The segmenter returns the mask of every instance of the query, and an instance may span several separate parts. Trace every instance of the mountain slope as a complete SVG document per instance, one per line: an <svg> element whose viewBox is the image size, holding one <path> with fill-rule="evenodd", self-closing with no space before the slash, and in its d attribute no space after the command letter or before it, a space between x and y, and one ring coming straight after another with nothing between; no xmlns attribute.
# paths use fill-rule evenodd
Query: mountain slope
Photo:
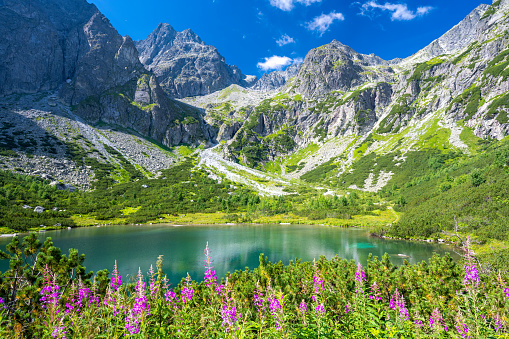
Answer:
<svg viewBox="0 0 509 339"><path fill-rule="evenodd" d="M469 152L476 138L504 138L509 132L508 110L509 106L508 67L508 23L509 9L506 2L496 2L491 6L480 6L457 26L409 59L386 61L372 55L363 55L336 41L309 52L295 77L289 80L279 93L254 105L243 105L233 101L229 103L232 108L231 116L247 112L246 122L238 126L235 136L224 145L223 153L228 159L288 176L326 180L354 171L354 164L372 154L379 156L401 151L400 156L394 156L392 171L377 169L375 174L368 169L355 187L377 191L390 182L391 177L405 159L405 153L425 149L436 149L446 152L452 151ZM438 53L436 46L442 46ZM458 43L463 38L466 42Z"/></svg>
<svg viewBox="0 0 509 339"><path fill-rule="evenodd" d="M205 44L194 32L189 29L179 32L175 31L169 24L162 23L144 40L135 43L140 53L140 59L147 69L153 72L158 78L163 88L170 96L178 98L193 96L205 95L225 88L232 84L238 84L242 86L249 86L256 81L256 77L243 75L238 67L226 64L225 59L219 53L215 47Z"/></svg>
<svg viewBox="0 0 509 339"><path fill-rule="evenodd" d="M58 0L28 0L14 1L6 0L0 10L0 15L4 20L0 21L0 33L3 37L0 43L0 56L2 60L0 67L0 97L14 93L25 94L58 90L58 98L66 105L72 107L74 114L93 124L101 122L111 123L132 129L141 134L169 146L184 143L207 143L210 139L209 132L198 111L168 98L161 89L155 77L143 67L138 58L138 52L131 38L120 36L107 19L92 5L83 0L64 1Z"/></svg>

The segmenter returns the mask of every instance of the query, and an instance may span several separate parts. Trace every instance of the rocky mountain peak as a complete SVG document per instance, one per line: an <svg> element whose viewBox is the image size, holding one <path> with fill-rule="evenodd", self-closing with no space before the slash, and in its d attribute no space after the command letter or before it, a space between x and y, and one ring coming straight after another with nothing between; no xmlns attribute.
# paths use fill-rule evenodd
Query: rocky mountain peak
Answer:
<svg viewBox="0 0 509 339"><path fill-rule="evenodd" d="M422 62L444 54L454 54L467 46L478 38L477 32L483 15L490 6L486 4L481 4L477 7L459 23L440 37L418 52L402 61L403 64L408 63Z"/></svg>
<svg viewBox="0 0 509 339"><path fill-rule="evenodd" d="M204 44L204 43L198 35L190 29L185 29L184 31L177 33L176 37L175 38L175 43L196 43L205 45Z"/></svg>
<svg viewBox="0 0 509 339"><path fill-rule="evenodd" d="M147 69L155 73L164 91L172 97L182 98L191 96L204 95L223 89L233 84L244 86L252 85L257 79L243 74L237 67L227 64L224 58L214 46L206 45L197 34L190 29L177 33L169 24L161 24L144 40L136 42L136 46L140 54L140 60Z"/></svg>
<svg viewBox="0 0 509 339"><path fill-rule="evenodd" d="M264 75L250 88L252 89L264 92L269 91L275 90L284 86L289 79L297 75L300 67L302 63L294 63L286 68L284 71L274 71L270 73Z"/></svg>

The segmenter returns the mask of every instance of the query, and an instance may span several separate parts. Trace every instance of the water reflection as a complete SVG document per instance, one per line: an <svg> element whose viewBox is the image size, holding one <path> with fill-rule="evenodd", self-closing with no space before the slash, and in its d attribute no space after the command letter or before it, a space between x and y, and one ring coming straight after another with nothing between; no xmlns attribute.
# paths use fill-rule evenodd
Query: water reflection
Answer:
<svg viewBox="0 0 509 339"><path fill-rule="evenodd" d="M411 264L429 259L434 251L442 255L452 250L444 245L388 240L369 237L368 232L362 229L344 229L329 227L297 225L245 225L223 226L194 226L176 227L169 225L154 225L152 226L119 226L84 228L43 233L39 235L41 242L50 235L56 246L62 248L65 254L69 248L78 248L81 254L85 252L87 269L95 271L106 268L111 271L115 260L117 260L119 271L124 276L134 277L140 267L144 274L154 265L159 255L164 255L164 269L173 284L179 282L188 272L193 279L202 280L204 270L204 248L208 241L218 276L241 269L258 267L260 253L264 253L273 263L281 260L284 264L296 258L305 261L311 261L323 255L330 259L336 255L365 263L369 254L380 257L386 252L392 255L392 263L401 264L405 259L397 256L397 254L409 255L407 259ZM10 239L0 239L0 248L4 248ZM4 260L0 265L0 270L4 271L9 265Z"/></svg>

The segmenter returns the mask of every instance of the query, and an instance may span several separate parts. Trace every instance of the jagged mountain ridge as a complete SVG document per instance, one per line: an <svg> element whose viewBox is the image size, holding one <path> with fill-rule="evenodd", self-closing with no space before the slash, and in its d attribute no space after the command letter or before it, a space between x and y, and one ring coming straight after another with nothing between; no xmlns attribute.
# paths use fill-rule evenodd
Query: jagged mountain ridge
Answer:
<svg viewBox="0 0 509 339"><path fill-rule="evenodd" d="M183 143L207 143L210 139L209 131L196 109L171 100L163 92L154 76L140 64L137 49L129 36L122 37L96 7L83 0L64 1L58 0L23 0L17 1L5 0L0 9L0 16L4 19L0 23L0 32L3 38L0 44L0 76L3 80L0 85L0 97L15 93L27 94L50 90L58 90L58 96L61 101L72 108L76 114L93 124L101 122L116 124L133 130L168 146Z"/></svg>
<svg viewBox="0 0 509 339"><path fill-rule="evenodd" d="M46 89L58 90L59 109L67 110L90 123L117 125L168 145L224 140L221 153L228 159L290 177L296 178L329 164L337 169L334 175L345 173L364 154L400 151L404 153L429 145L427 134L434 128L448 135L442 141L454 148L468 151L468 146L460 136L465 126L471 128L478 137L500 138L508 134L506 85L507 77L507 0L488 7L479 7L467 18L468 24L460 24L446 34L451 41L465 37L473 42L459 50L457 45L448 51L452 54L436 56L423 62L419 59L386 61L373 55L363 55L336 41L310 51L294 77L286 80L279 93L261 94L257 91L228 87L214 96L200 98L200 109L169 99L159 85L157 78L139 62L136 48L130 38L120 36L93 6L90 17L73 27L84 48L77 48L75 70L64 77L47 80L44 75L34 75L36 86L26 88L16 87L16 93L37 93ZM69 24L63 18L58 30L42 19L37 29L48 27L47 33L66 36ZM29 13L30 2L5 2L10 4L7 10ZM382 187L390 178L390 172L372 174L370 184L377 180L375 187ZM201 41L192 31L182 33L182 39L200 45ZM426 55L436 50L429 46L415 55ZM94 58L99 59L98 71L91 70ZM0 107L12 114L14 105ZM105 36L115 43L105 47ZM27 56L36 48L28 44ZM4 17L11 12L0 12ZM200 117L205 111L205 120Z"/></svg>
<svg viewBox="0 0 509 339"><path fill-rule="evenodd" d="M275 90L280 88L285 85L287 81L297 75L301 64L299 61L298 63L294 63L286 68L287 69L279 71L275 71L268 73L264 74L254 85L250 87L252 89L265 92Z"/></svg>
<svg viewBox="0 0 509 339"><path fill-rule="evenodd" d="M292 177L298 177L321 166L331 164L337 169L336 173L347 171L358 158L356 149L363 149L362 154L376 153L381 154L397 151L405 152L430 147L434 131L439 131L440 141L445 147L469 152L465 128L470 128L476 137L501 139L509 133L508 108L508 54L509 38L507 18L509 14L508 2L497 1L491 6L479 6L457 26L409 59L385 61L377 57L361 55L336 41L309 52L295 77L289 80L279 94L254 106L239 109L250 113L246 123L239 125L234 137L223 148L223 155L229 159ZM318 149L295 163L290 157L297 157L312 146ZM443 147L435 143L433 147Z"/></svg>
<svg viewBox="0 0 509 339"><path fill-rule="evenodd" d="M145 40L137 41L136 46L140 53L140 59L147 69L153 72L158 78L162 87L170 96L178 98L205 95L225 88L232 84L236 84L246 87L251 86L257 79L256 77L243 75L238 67L227 64L214 46L206 45L190 28L178 33L169 24L161 23Z"/></svg>

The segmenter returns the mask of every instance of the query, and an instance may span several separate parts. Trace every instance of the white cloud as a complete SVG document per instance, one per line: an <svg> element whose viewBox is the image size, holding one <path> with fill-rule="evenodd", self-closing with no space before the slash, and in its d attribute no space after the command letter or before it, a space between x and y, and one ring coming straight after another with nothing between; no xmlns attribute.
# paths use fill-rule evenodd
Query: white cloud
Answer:
<svg viewBox="0 0 509 339"><path fill-rule="evenodd" d="M407 4L403 3L394 4L386 2L385 4L379 4L375 1L368 1L361 6L361 15L368 15L373 11L377 9L391 12L391 20L396 21L406 21L411 20L419 16L422 16L430 12L434 7L426 6L418 7L416 11L413 11L408 8Z"/></svg>
<svg viewBox="0 0 509 339"><path fill-rule="evenodd" d="M268 58L263 58L266 60L263 62L259 62L256 66L264 71L273 70L280 70L284 67L289 65L292 64L293 60L291 58L284 56L283 57L274 55Z"/></svg>
<svg viewBox="0 0 509 339"><path fill-rule="evenodd" d="M270 0L270 4L273 6L278 8L284 11L290 11L294 8L295 4L296 3L300 3L306 6L308 6L312 4L313 3L320 2L323 0Z"/></svg>
<svg viewBox="0 0 509 339"><path fill-rule="evenodd" d="M298 57L294 59L293 60L293 64L300 64L304 62L304 59L302 57Z"/></svg>
<svg viewBox="0 0 509 339"><path fill-rule="evenodd" d="M320 32L321 35L327 31L332 23L337 20L342 21L344 20L344 17L342 13L330 12L332 13L327 14L323 14L317 17L316 17L311 21L307 23L306 22L306 26L309 30L316 31Z"/></svg>
<svg viewBox="0 0 509 339"><path fill-rule="evenodd" d="M417 15L420 16L424 15L428 13L432 10L433 10L433 7L429 6L425 6L423 7L418 7L417 10Z"/></svg>
<svg viewBox="0 0 509 339"><path fill-rule="evenodd" d="M292 43L294 43L295 42L293 38L286 34L284 34L275 42L280 46L286 45Z"/></svg>

